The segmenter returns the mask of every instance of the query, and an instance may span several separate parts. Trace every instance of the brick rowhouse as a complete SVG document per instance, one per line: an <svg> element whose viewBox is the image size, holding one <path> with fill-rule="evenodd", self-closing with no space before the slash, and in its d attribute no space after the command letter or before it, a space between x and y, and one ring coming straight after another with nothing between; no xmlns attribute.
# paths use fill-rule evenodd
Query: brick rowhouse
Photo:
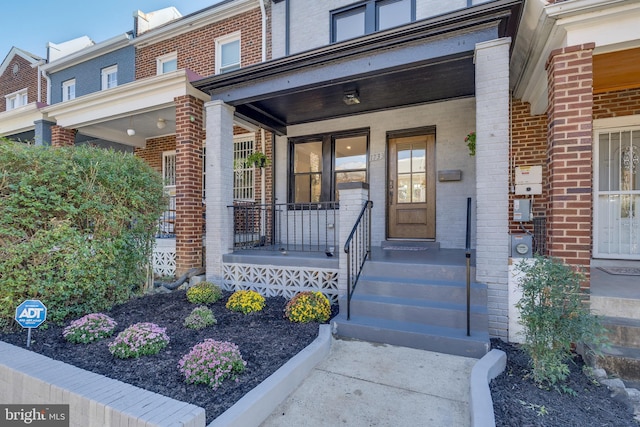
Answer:
<svg viewBox="0 0 640 427"><path fill-rule="evenodd" d="M72 129L65 128L54 124L51 128L51 140L51 146L54 147L74 146L75 142L76 130Z"/></svg>
<svg viewBox="0 0 640 427"><path fill-rule="evenodd" d="M566 47L552 51L547 63L548 89L549 102L548 107L548 140L549 202L547 211L548 227L548 252L550 256L559 258L567 263L582 268L588 276L591 255L592 235L592 175L593 60L592 55L595 44L590 43L585 45Z"/></svg>
<svg viewBox="0 0 640 427"><path fill-rule="evenodd" d="M176 218L175 226L176 240L176 276L182 275L191 268L202 266L203 226L202 185L202 143L204 139L203 124L203 102L192 95L175 97L176 113Z"/></svg>

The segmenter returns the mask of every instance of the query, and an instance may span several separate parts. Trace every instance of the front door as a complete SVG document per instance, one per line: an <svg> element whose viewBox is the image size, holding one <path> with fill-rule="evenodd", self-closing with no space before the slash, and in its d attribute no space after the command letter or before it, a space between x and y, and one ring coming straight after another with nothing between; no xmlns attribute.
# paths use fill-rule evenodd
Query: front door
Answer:
<svg viewBox="0 0 640 427"><path fill-rule="evenodd" d="M388 165L387 196L388 204L387 237L392 238L417 239L435 239L435 136L430 134L405 137L390 138L388 144Z"/></svg>
<svg viewBox="0 0 640 427"><path fill-rule="evenodd" d="M620 129L598 133L597 152L598 178L596 182L596 221L594 232L596 243L594 247L594 257L638 260L640 257L640 129Z"/></svg>

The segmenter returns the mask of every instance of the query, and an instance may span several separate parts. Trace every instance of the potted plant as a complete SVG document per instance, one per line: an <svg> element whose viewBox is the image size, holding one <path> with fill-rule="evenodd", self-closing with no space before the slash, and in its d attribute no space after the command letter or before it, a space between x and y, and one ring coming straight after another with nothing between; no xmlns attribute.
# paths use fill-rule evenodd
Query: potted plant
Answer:
<svg viewBox="0 0 640 427"><path fill-rule="evenodd" d="M471 156L475 156L476 152L476 135L475 131L471 132L466 136L464 141L466 142L469 150L469 155Z"/></svg>
<svg viewBox="0 0 640 427"><path fill-rule="evenodd" d="M254 165L256 167L263 168L270 163L270 162L266 155L260 151L256 151L251 154L245 159L245 164L248 166Z"/></svg>

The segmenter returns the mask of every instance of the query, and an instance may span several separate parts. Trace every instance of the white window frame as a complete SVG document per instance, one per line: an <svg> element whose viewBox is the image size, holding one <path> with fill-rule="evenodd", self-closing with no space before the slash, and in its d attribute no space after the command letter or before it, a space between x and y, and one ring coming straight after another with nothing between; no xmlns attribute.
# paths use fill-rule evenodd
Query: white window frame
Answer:
<svg viewBox="0 0 640 427"><path fill-rule="evenodd" d="M234 164L233 195L234 201L255 201L255 167L252 165L247 165L245 160L249 155L253 153L256 147L255 134L251 133L234 135Z"/></svg>
<svg viewBox="0 0 640 427"><path fill-rule="evenodd" d="M117 78L118 68L117 64L101 69L101 86L102 90L113 88L118 86ZM116 77L113 80L109 77L114 76Z"/></svg>
<svg viewBox="0 0 640 427"><path fill-rule="evenodd" d="M241 48L241 32L236 32L216 39L215 42L215 74L220 74L226 72L235 70L241 68L242 55ZM236 63L222 67L222 47L227 44L231 43L237 41L238 41L238 55L239 61Z"/></svg>
<svg viewBox="0 0 640 427"><path fill-rule="evenodd" d="M8 111L27 105L28 101L28 90L29 89L25 88L7 95L5 96L6 100L6 110Z"/></svg>
<svg viewBox="0 0 640 427"><path fill-rule="evenodd" d="M162 162L162 171L163 183L164 187L175 187L176 183L177 164L176 157L176 150L170 151L164 151L162 154L163 159Z"/></svg>
<svg viewBox="0 0 640 427"><path fill-rule="evenodd" d="M172 71L168 71L166 73L163 69L164 65L170 62L175 61L176 65L176 71L177 69L177 52L173 52L168 54L167 54L156 58L157 68L157 75L161 75Z"/></svg>
<svg viewBox="0 0 640 427"><path fill-rule="evenodd" d="M63 82L62 83L62 101L68 101L74 99L75 99L76 95L75 93L76 83L76 79L74 78L75 79L70 79Z"/></svg>

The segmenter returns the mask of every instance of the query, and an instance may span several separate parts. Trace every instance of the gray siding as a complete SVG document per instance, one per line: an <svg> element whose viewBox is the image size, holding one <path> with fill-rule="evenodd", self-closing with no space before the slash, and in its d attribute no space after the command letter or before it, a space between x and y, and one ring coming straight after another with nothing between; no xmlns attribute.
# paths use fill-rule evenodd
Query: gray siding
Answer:
<svg viewBox="0 0 640 427"><path fill-rule="evenodd" d="M118 86L135 80L135 49L132 45L127 47L117 50L60 71L51 74L51 104L55 104L62 101L62 83L71 79L76 79L76 88L75 92L76 98L85 95L96 92L101 90L101 69L115 65L118 65Z"/></svg>

